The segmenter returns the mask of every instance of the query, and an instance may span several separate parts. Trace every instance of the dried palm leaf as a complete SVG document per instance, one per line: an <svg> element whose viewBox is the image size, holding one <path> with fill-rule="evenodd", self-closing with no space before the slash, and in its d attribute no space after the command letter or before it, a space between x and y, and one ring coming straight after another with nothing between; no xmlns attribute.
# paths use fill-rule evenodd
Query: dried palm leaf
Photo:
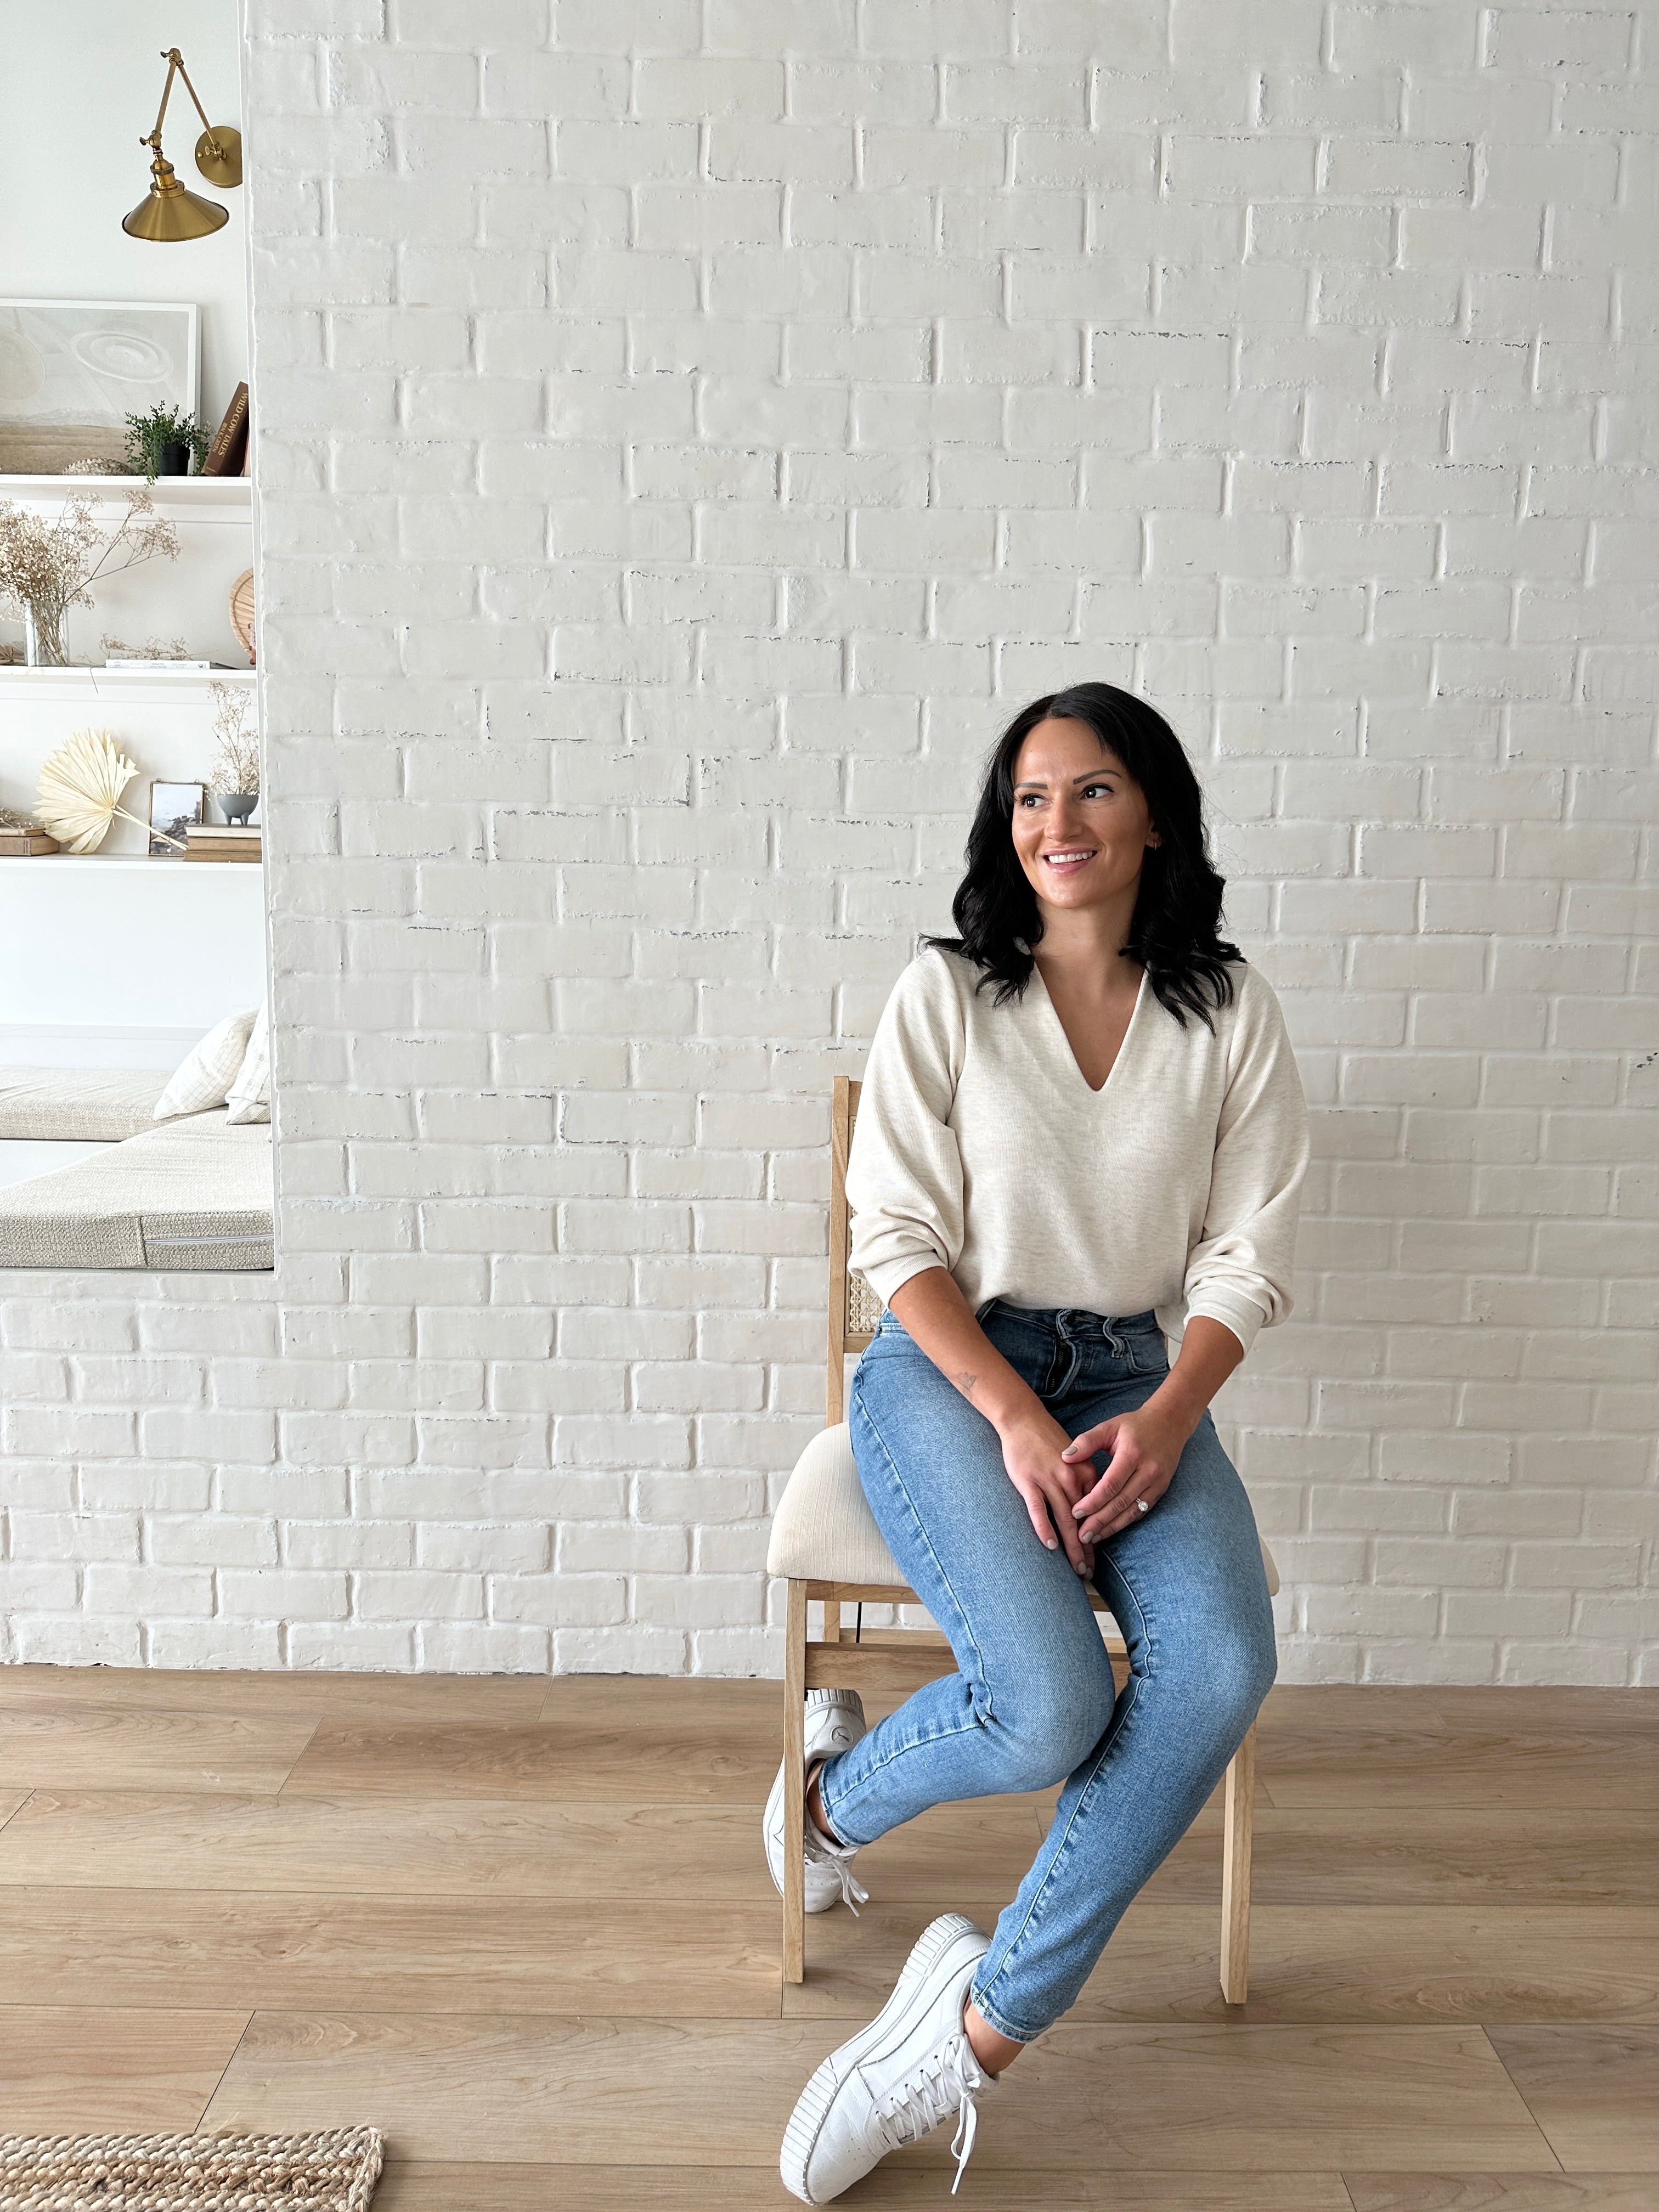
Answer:
<svg viewBox="0 0 1659 2212"><path fill-rule="evenodd" d="M136 763L125 757L111 732L88 729L75 732L42 766L37 787L38 814L46 829L76 854L94 852L107 834L117 815L147 832L150 827L118 804L125 788L138 771ZM181 842L156 829L153 834L183 852Z"/></svg>

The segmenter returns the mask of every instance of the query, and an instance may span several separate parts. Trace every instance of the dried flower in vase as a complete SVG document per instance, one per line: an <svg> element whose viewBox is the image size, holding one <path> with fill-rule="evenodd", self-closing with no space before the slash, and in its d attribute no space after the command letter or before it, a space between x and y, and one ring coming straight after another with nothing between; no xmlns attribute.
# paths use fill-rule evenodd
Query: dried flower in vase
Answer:
<svg viewBox="0 0 1659 2212"><path fill-rule="evenodd" d="M213 728L217 747L210 784L216 795L253 794L260 790L260 768L258 729L248 723L248 696L246 687L215 681L210 687L215 701Z"/></svg>
<svg viewBox="0 0 1659 2212"><path fill-rule="evenodd" d="M112 531L94 521L92 501L83 496L67 499L61 516L52 523L7 501L0 501L0 600L22 608L33 646L33 659L42 665L68 665L65 620L70 606L91 604L91 586L153 557L177 558L179 546L173 526L157 514L148 491L136 486L125 493L125 512Z"/></svg>

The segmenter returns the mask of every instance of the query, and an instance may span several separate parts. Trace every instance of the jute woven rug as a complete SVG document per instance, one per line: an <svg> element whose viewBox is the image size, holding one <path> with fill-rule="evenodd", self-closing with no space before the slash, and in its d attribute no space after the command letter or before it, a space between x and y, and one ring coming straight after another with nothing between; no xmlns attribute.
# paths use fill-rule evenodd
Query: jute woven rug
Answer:
<svg viewBox="0 0 1659 2212"><path fill-rule="evenodd" d="M0 2212L366 2212L382 2168L384 2141L373 2128L353 2128L289 2136L216 2135L91 2136L54 2137L0 2136Z"/></svg>

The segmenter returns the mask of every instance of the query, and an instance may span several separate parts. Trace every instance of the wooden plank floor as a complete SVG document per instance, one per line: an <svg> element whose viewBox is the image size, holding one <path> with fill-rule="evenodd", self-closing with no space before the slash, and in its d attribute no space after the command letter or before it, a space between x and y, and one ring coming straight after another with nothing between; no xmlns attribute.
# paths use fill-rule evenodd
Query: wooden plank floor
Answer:
<svg viewBox="0 0 1659 2212"><path fill-rule="evenodd" d="M390 2147L376 2212L744 2212L786 2203L775 2166L783 2120L811 2067L882 2002L910 1942L935 1911L963 1909L988 1926L1041 1840L1049 1796L940 1808L861 1856L872 1905L810 1922L807 1983L779 1985L779 1908L758 1855L758 1813L777 1760L778 1689L767 1683L166 1674L0 1668L0 2130L9 2132L379 2124ZM1260 1723L1252 1999L1227 2008L1215 1983L1221 1829L1213 1803L1137 1901L1073 2012L988 2100L960 2202L983 2212L1050 2206L1133 2212L1659 2212L1659 1691L1276 1690ZM950 2165L939 2139L890 2160L844 2201L851 2207L945 2208Z"/></svg>

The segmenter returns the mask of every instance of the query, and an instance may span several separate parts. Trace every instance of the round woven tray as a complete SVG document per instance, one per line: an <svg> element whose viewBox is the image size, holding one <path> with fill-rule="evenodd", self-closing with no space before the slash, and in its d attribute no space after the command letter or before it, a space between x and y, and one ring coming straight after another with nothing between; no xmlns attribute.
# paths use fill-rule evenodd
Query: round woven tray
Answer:
<svg viewBox="0 0 1659 2212"><path fill-rule="evenodd" d="M295 2135L0 2136L0 2212L366 2212L383 2166L383 2139L376 2130L362 2127Z"/></svg>
<svg viewBox="0 0 1659 2212"><path fill-rule="evenodd" d="M229 614L234 629L251 662L256 662L254 570L249 568L238 576L232 587L229 599Z"/></svg>

